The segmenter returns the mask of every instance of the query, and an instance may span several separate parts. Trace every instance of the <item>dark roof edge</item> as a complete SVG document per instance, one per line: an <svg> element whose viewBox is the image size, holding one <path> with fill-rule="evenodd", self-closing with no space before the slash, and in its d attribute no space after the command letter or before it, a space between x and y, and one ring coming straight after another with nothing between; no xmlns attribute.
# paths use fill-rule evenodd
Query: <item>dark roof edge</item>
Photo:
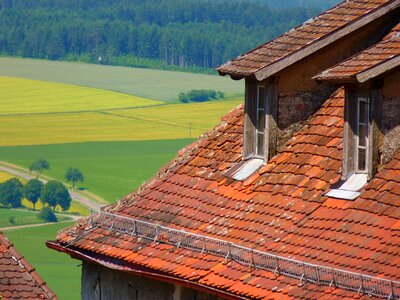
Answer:
<svg viewBox="0 0 400 300"><path fill-rule="evenodd" d="M335 30L327 35L305 46L267 66L258 70L254 73L257 80L261 81L269 77L303 59L321 49L353 32L375 20L383 16L389 12L399 7L400 7L400 0L393 0L393 1L374 10L353 21L348 23L340 28Z"/></svg>
<svg viewBox="0 0 400 300"><path fill-rule="evenodd" d="M104 255L87 251L81 251L83 250L62 245L62 244L56 241L46 241L46 246L51 249L68 254L73 258L102 265L107 268L115 270L145 277L169 283L188 287L199 291L208 293L231 300L238 299L244 300L249 298L218 289L210 286L180 278L171 276L167 274L149 268L138 266L134 264L129 264L125 261L121 262L116 259L112 259Z"/></svg>

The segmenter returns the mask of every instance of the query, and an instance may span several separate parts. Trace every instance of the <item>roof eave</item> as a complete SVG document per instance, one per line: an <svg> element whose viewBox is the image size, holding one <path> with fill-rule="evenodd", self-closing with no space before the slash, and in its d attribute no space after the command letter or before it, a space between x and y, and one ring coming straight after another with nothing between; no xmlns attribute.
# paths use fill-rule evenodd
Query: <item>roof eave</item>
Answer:
<svg viewBox="0 0 400 300"><path fill-rule="evenodd" d="M203 292L209 293L225 299L249 299L239 295L218 289L196 282L168 275L149 268L138 266L131 264L128 265L126 261L118 265L119 260L110 258L100 254L64 246L57 241L46 241L46 246L51 249L68 254L73 258L93 263L99 264L107 268L136 275L143 276L153 279L179 285L184 286Z"/></svg>
<svg viewBox="0 0 400 300"><path fill-rule="evenodd" d="M334 84L340 84L353 83L357 83L357 80L355 76L344 76L340 77L336 76L328 77L330 76L320 76L318 75L311 78L319 82L328 82Z"/></svg>
<svg viewBox="0 0 400 300"><path fill-rule="evenodd" d="M381 17L400 6L400 0L394 0L386 5L380 7L358 19L348 24L341 28L336 30L322 38L319 39L299 49L269 65L266 66L254 72L254 75L258 81L261 81L276 74L277 73L312 54L362 27L375 20Z"/></svg>
<svg viewBox="0 0 400 300"><path fill-rule="evenodd" d="M364 83L368 81L378 77L399 67L400 65L400 55L397 55L375 66L357 74L356 78L359 83Z"/></svg>

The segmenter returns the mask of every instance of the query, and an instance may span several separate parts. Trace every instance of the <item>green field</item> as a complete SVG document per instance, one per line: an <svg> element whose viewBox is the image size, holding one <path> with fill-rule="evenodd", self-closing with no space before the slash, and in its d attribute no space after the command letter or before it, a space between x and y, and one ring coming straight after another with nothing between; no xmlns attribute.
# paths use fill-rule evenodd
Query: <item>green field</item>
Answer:
<svg viewBox="0 0 400 300"><path fill-rule="evenodd" d="M228 94L238 94L242 95L244 90L243 81L235 81L227 77L179 72L134 68L108 66L66 62L13 58L0 58L0 76L5 76L18 77L57 82L114 91L146 98L167 101L173 101L177 99L180 92L186 92L193 89L208 89L219 90Z"/></svg>
<svg viewBox="0 0 400 300"><path fill-rule="evenodd" d="M44 157L49 161L51 169L43 174L65 181L64 177L65 171L69 166L79 167L85 175L85 182L80 185L86 188L91 192L97 194L110 202L112 202L137 188L137 187L155 174L159 168L170 160L175 156L178 150L191 142L189 139L174 140L118 142L77 143L69 144L25 146L9 147L0 147L0 160L9 162L27 168L33 160L39 157Z"/></svg>
<svg viewBox="0 0 400 300"><path fill-rule="evenodd" d="M59 230L73 224L73 222L69 223L65 223L43 226L39 227L9 230L4 230L4 233L15 246L22 255L26 257L29 262L35 267L37 271L45 280L51 289L62 299L69 300L80 299L80 285L81 272L80 261L71 259L68 255L48 249L45 245L45 241L55 239L56 233Z"/></svg>
<svg viewBox="0 0 400 300"><path fill-rule="evenodd" d="M37 218L37 215L38 211L35 212L33 211L20 210L4 208L0 208L0 228L15 226L25 225L30 224L36 224L43 223L43 221ZM63 216L61 216L57 215L58 222L59 221L64 221L70 219L70 218ZM15 223L10 223L9 220L10 216L15 218Z"/></svg>

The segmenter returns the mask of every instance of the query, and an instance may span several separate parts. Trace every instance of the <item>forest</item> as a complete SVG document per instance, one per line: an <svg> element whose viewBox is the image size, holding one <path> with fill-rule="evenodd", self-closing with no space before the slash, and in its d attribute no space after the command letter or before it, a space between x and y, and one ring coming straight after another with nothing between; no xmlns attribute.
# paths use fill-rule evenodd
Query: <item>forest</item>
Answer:
<svg viewBox="0 0 400 300"><path fill-rule="evenodd" d="M279 1L266 0L260 1L190 0L9 0L0 0L0 55L6 55L39 58L142 67L165 68L183 67L195 71L213 68L309 19L337 2L333 0Z"/></svg>

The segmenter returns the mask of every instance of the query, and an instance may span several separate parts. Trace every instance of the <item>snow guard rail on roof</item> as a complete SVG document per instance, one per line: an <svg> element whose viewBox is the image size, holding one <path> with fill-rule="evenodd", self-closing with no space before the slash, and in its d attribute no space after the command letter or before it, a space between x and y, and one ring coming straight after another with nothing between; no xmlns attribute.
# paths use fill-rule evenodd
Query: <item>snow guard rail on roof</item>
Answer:
<svg viewBox="0 0 400 300"><path fill-rule="evenodd" d="M237 262L257 269L261 269L271 271L277 275L286 275L286 276L299 279L301 284L308 282L320 285L327 285L387 299L400 299L400 282L393 281L338 269L307 263L240 246L227 241L187 232L183 230L174 229L144 221L102 211L91 215L89 220L92 226L118 232L151 240L158 243L165 243L180 248L187 249L206 254L210 254L233 260Z"/></svg>

